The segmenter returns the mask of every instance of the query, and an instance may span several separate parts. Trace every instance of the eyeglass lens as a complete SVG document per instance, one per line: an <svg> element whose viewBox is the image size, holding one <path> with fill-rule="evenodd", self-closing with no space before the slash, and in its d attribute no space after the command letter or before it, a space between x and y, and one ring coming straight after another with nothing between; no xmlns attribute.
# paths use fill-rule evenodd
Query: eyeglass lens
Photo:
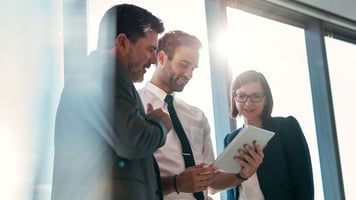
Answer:
<svg viewBox="0 0 356 200"><path fill-rule="evenodd" d="M257 94L248 95L242 94L238 94L235 96L235 100L238 102L246 102L249 97L251 101L255 103L261 102L263 100L264 96L264 94L260 94L256 93Z"/></svg>

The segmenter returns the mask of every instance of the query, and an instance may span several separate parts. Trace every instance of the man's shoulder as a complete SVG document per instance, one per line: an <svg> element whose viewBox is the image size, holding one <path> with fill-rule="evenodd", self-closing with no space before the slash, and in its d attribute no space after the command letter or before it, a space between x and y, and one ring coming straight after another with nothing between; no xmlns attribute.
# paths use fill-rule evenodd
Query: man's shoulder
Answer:
<svg viewBox="0 0 356 200"><path fill-rule="evenodd" d="M141 94L145 94L148 93L149 90L145 87L141 88L136 91L141 95Z"/></svg>
<svg viewBox="0 0 356 200"><path fill-rule="evenodd" d="M137 90L137 91L140 96L142 99L143 100L147 98L153 98L155 96L153 92L148 88L146 87L144 87Z"/></svg>
<svg viewBox="0 0 356 200"><path fill-rule="evenodd" d="M202 117L206 117L204 111L202 109L195 105L189 103L184 100L179 98L175 98L176 100L177 105L176 109L182 111L180 112L190 113L190 115L195 116L195 117L200 119Z"/></svg>

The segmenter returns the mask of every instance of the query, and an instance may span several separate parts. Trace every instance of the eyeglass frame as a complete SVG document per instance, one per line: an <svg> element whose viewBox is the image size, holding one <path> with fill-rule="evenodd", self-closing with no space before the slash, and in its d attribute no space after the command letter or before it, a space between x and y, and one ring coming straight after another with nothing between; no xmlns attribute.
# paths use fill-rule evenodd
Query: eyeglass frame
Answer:
<svg viewBox="0 0 356 200"><path fill-rule="evenodd" d="M265 97L265 94L263 93L254 93L250 95L242 94L236 94L234 97L235 102L242 103L246 103L248 100L249 98L251 102L255 103L259 103L263 101ZM246 99L243 101L241 101L237 100L237 96L245 96ZM252 99L255 97L260 95L261 99L256 101L257 100Z"/></svg>

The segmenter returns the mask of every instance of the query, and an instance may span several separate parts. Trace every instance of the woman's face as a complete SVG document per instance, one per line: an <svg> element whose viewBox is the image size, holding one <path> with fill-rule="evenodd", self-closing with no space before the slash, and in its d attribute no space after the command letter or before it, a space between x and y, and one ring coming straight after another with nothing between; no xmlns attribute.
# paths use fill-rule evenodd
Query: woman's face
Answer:
<svg viewBox="0 0 356 200"><path fill-rule="evenodd" d="M264 92L260 83L258 82L251 82L241 86L236 92L234 97L235 103L240 115L242 115L245 119L245 121L257 121L261 120L261 116L266 103L265 96Z"/></svg>

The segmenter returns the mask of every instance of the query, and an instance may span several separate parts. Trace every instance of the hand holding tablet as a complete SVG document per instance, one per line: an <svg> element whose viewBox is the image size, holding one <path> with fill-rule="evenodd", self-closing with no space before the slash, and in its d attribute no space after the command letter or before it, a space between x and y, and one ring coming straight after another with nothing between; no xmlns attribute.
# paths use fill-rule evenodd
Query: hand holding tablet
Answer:
<svg viewBox="0 0 356 200"><path fill-rule="evenodd" d="M254 148L253 142L256 141L263 147L265 146L270 139L274 136L274 132L273 132L260 128L250 125L246 125L236 136L220 155L218 156L213 165L221 170L221 171L233 173L238 173L241 169L239 163L234 160L234 156L238 156L237 149L244 149L243 145L247 144Z"/></svg>

